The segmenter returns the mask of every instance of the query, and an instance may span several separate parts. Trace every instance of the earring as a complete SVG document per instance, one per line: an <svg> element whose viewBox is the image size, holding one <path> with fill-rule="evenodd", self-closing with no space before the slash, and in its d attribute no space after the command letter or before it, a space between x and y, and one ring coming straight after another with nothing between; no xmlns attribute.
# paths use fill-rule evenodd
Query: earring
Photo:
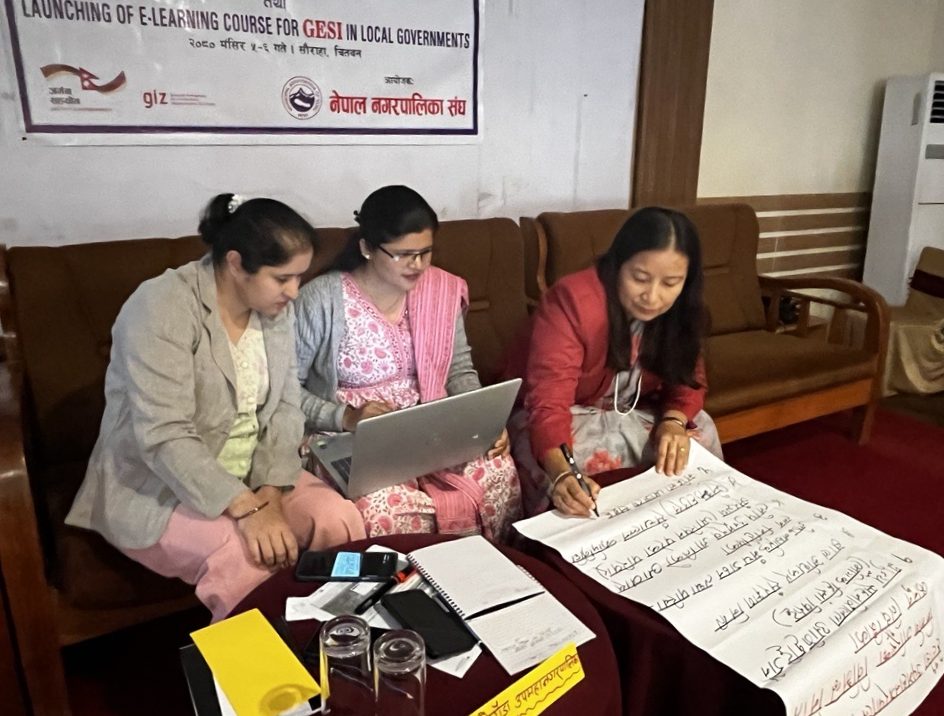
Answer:
<svg viewBox="0 0 944 716"><path fill-rule="evenodd" d="M370 254L366 253L363 253L362 255L364 259L369 260L370 258Z"/></svg>

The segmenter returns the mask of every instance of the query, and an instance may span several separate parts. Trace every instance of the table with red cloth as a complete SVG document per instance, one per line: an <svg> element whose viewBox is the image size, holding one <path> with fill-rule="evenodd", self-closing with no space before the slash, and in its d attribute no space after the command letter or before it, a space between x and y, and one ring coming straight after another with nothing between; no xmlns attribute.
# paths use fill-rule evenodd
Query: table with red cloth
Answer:
<svg viewBox="0 0 944 716"><path fill-rule="evenodd" d="M585 674L585 678L543 713L550 715L597 714L609 716L620 713L621 699L615 656L604 625L582 593L558 572L534 558L508 547L498 547L511 560L526 570L592 631L596 634L595 638L577 648ZM426 713L432 716L466 716L520 678L526 671L511 677L488 651L484 651L461 680L431 667L427 668ZM308 596L318 586L309 582L297 582L291 570L282 570L251 592L233 611L233 615L257 607L274 626L284 614L286 597ZM344 550L361 551L372 545L378 544L404 553L453 538L439 535L394 535L355 542L337 547ZM297 646L302 648L320 628L320 622L313 620L289 622L291 636ZM488 578L483 575L470 575L470 579Z"/></svg>
<svg viewBox="0 0 944 716"><path fill-rule="evenodd" d="M753 716L784 716L785 705L773 691L760 688L686 639L663 617L649 608L617 594L584 574L552 548L520 536L516 546L555 568L586 595L606 625L618 661L624 714L636 716L726 716L746 714ZM889 522L887 512L883 519L876 519L874 499L851 484L844 488L834 483L804 483L804 489L795 490L783 481L762 480L767 484L808 501L836 509L880 529ZM915 713L921 716L937 716L944 713L944 684L938 683ZM645 468L627 468L594 475L594 479L603 487L640 474ZM926 518L897 531L896 536L907 540L909 528L926 536ZM885 510L893 510L897 498L886 489Z"/></svg>

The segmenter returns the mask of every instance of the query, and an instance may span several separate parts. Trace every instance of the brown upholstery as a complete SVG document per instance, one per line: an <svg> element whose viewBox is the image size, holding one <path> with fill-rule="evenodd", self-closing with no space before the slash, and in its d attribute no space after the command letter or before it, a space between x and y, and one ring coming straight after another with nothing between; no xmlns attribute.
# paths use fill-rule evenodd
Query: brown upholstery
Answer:
<svg viewBox="0 0 944 716"><path fill-rule="evenodd" d="M59 247L13 248L7 257L26 383L33 408L29 465L37 489L34 494L49 576L66 601L78 607L122 606L127 604L157 602L193 591L180 581L160 578L122 555L94 533L65 526L62 521L84 476L86 462L97 436L104 405L104 378L111 346L111 328L120 307L141 282L202 255L204 247L196 236L182 239L150 239Z"/></svg>
<svg viewBox="0 0 944 716"><path fill-rule="evenodd" d="M711 316L711 336L765 328L765 320L756 268L756 260L758 241L758 226L756 216L749 206L741 204L685 208L685 212L697 228L702 245L705 282L705 300Z"/></svg>
<svg viewBox="0 0 944 716"><path fill-rule="evenodd" d="M821 342L757 330L752 330L709 337L706 348L709 385L706 407L709 414L719 416L793 397L805 395L830 386L872 377L876 370L876 356L865 351L851 350Z"/></svg>
<svg viewBox="0 0 944 716"><path fill-rule="evenodd" d="M538 220L546 232L547 242L546 285L551 286L561 277L590 266L596 258L607 251L615 234L632 212L625 210L599 210L579 212L546 212L539 215Z"/></svg>
<svg viewBox="0 0 944 716"><path fill-rule="evenodd" d="M7 256L21 350L36 419L38 456L46 465L87 458L96 438L104 406L103 385L111 344L111 328L120 307L141 282L203 254L203 246L196 237L184 239L150 239L57 247L11 248Z"/></svg>
<svg viewBox="0 0 944 716"><path fill-rule="evenodd" d="M744 204L721 204L680 208L698 229L702 247L705 281L705 300L710 316L710 331L705 347L709 390L705 407L716 420L723 440L734 439L816 416L832 403L835 410L866 404L874 406L870 387L882 364L884 352L876 347L864 351L804 340L770 330L762 302L761 281L757 273L758 224L754 211ZM527 271L538 273L534 280L526 280L531 302L538 300L534 287L550 286L561 277L588 266L609 247L617 231L631 214L631 210L599 210L563 213L547 212L521 223L532 228L524 233ZM885 303L869 289L842 279L817 279L818 287L844 291L869 304L877 324ZM827 395L815 409L803 405L804 398L845 385L841 395ZM767 407L766 414L752 421L750 411ZM788 408L776 408L780 401L793 401ZM787 281L791 288L799 288L797 280ZM730 428L726 423L726 416L733 416ZM765 286L774 280L764 278Z"/></svg>
<svg viewBox="0 0 944 716"><path fill-rule="evenodd" d="M484 384L492 382L498 377L505 349L512 341L526 319L527 313L522 279L524 270L521 235L515 222L506 218L485 219L442 222L437 236L433 260L437 266L463 277L468 282L470 305L465 323L475 365Z"/></svg>

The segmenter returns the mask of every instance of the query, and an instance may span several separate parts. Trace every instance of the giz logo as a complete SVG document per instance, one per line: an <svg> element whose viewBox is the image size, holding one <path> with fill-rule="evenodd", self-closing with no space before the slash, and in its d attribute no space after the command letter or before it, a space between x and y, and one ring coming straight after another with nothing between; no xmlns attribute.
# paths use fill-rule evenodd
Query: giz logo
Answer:
<svg viewBox="0 0 944 716"><path fill-rule="evenodd" d="M145 108L149 109L154 107L157 105L167 105L168 103L166 92L155 90L149 90L142 93L142 98Z"/></svg>

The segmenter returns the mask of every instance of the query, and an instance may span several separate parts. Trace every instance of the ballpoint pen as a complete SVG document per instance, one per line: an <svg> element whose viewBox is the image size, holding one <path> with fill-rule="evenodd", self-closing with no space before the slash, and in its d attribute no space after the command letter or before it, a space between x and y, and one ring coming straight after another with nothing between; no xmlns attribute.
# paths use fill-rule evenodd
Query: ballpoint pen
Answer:
<svg viewBox="0 0 944 716"><path fill-rule="evenodd" d="M354 614L358 615L362 614L379 601L380 598L395 586L402 583L412 575L415 570L411 566L397 573L386 583L373 591L360 603L354 609Z"/></svg>
<svg viewBox="0 0 944 716"><path fill-rule="evenodd" d="M596 506L596 502L593 497L589 486L582 473L578 467L569 447L566 443L560 444L560 449L571 470L576 478L581 488L594 502L592 509L595 515L599 518L599 513Z"/></svg>

